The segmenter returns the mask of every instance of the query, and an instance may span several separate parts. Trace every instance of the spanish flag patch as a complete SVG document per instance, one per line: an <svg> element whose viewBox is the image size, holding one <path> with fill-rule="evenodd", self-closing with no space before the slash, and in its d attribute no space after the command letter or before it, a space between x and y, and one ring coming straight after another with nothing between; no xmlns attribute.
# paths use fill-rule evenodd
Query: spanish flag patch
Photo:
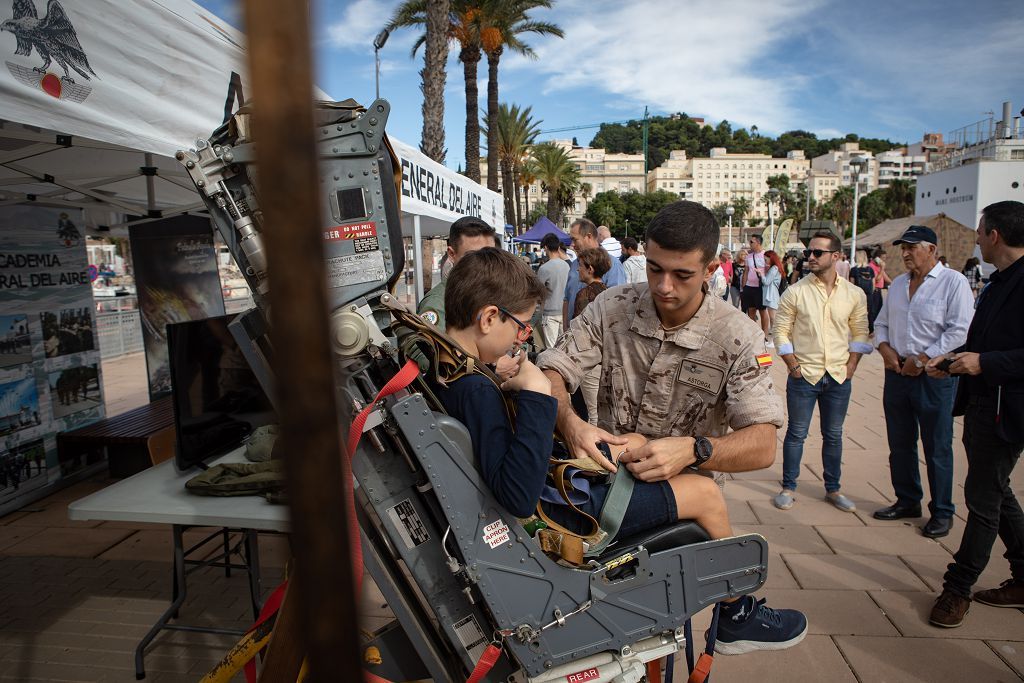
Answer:
<svg viewBox="0 0 1024 683"><path fill-rule="evenodd" d="M773 363L772 360L772 356L769 354L762 354L754 357L760 367L771 367Z"/></svg>

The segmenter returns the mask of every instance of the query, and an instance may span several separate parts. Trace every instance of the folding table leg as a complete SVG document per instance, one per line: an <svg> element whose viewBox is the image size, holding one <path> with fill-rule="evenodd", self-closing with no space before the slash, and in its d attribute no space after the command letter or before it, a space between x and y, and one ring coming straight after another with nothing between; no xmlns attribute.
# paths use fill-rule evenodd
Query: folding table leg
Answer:
<svg viewBox="0 0 1024 683"><path fill-rule="evenodd" d="M173 524L172 528L174 551L174 596L171 604L158 619L154 625L139 643L135 651L136 680L141 680L145 678L144 660L144 651L157 635L177 613L187 596L187 589L185 571L183 536L184 527Z"/></svg>
<svg viewBox="0 0 1024 683"><path fill-rule="evenodd" d="M245 530L245 543L246 563L248 567L250 594L253 609L254 619L258 619L261 607L262 582L258 542L258 532L254 530Z"/></svg>

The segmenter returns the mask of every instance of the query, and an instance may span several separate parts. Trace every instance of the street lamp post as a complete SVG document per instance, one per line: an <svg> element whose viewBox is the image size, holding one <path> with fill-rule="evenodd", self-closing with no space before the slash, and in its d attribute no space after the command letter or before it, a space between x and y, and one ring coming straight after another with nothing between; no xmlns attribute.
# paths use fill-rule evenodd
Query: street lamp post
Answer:
<svg viewBox="0 0 1024 683"><path fill-rule="evenodd" d="M379 82L380 68L380 60L379 53L386 43L390 34L389 30L385 28L378 33L374 39L373 43L375 52L375 69L376 91L376 99L380 98Z"/></svg>
<svg viewBox="0 0 1024 683"><path fill-rule="evenodd" d="M804 185L805 197L805 221L810 221L810 205L811 183L811 174L809 169Z"/></svg>
<svg viewBox="0 0 1024 683"><path fill-rule="evenodd" d="M858 225L858 214L860 175L862 167L866 164L866 160L862 157L855 157L850 160L851 169L854 173L854 199L852 217L852 232L850 252L851 256L851 260L855 260Z"/></svg>
<svg viewBox="0 0 1024 683"><path fill-rule="evenodd" d="M728 206L725 211L728 221L728 242L727 246L731 251L733 248L733 225L732 221L735 210L733 206Z"/></svg>
<svg viewBox="0 0 1024 683"><path fill-rule="evenodd" d="M773 250L775 249L775 235L774 218L772 210L772 203L777 200L779 193L778 189L772 188L767 191L768 203L768 214L770 226L770 235L769 248Z"/></svg>

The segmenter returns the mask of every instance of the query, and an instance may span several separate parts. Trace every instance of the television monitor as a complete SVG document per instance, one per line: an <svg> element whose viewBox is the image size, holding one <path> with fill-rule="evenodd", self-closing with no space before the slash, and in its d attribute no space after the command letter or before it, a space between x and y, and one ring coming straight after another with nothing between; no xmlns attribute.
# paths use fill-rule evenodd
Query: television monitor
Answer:
<svg viewBox="0 0 1024 683"><path fill-rule="evenodd" d="M228 322L234 316L223 316L167 325L168 350L177 441L175 465L179 472L184 472L208 460L240 446L245 438L259 427L277 422L271 404L228 328Z"/></svg>

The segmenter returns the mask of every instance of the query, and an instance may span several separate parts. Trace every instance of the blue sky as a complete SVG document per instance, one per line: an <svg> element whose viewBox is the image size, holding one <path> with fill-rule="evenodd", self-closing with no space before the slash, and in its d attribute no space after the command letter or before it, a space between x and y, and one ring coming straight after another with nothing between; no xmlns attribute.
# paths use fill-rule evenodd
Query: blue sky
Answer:
<svg viewBox="0 0 1024 683"><path fill-rule="evenodd" d="M1000 112L1003 100L1013 101L1015 116L1024 104L1024 1L986 0L968 4L953 0L862 1L822 0L554 0L554 9L535 12L535 18L556 23L566 31L565 39L526 37L539 56L535 61L509 54L501 59L501 100L531 107L543 130L642 117L645 104L654 115L682 111L714 123L727 118L735 128L756 125L763 134L803 128L826 138L850 133L913 143L925 132L948 132ZM318 85L337 100L349 97L368 103L374 96L373 38L399 3L395 0L312 0ZM393 103L388 133L410 144L419 145L420 128L422 50L414 60L409 54L416 32L403 29L393 34L382 52L381 94ZM463 71L454 49L449 58L445 120L448 167L456 168L463 159L464 107ZM236 0L200 0L200 4L244 30ZM587 145L597 128L542 136L576 138ZM486 62L482 61L478 76L482 114L486 106Z"/></svg>

